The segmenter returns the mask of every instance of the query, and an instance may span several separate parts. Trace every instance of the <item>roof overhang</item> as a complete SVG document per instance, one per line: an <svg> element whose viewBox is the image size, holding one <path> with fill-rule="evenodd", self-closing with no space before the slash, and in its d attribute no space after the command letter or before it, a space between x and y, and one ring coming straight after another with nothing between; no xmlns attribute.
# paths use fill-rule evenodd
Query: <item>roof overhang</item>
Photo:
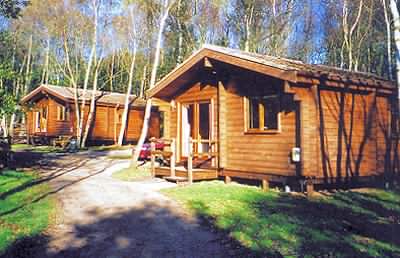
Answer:
<svg viewBox="0 0 400 258"><path fill-rule="evenodd" d="M191 82L195 78L195 75L209 63L213 63L213 61L217 61L261 74L276 78L294 84L321 85L327 85L341 88L349 85L373 88L386 92L390 94L396 91L396 86L394 82L376 77L368 78L368 75L360 76L363 73L346 71L346 75L342 76L338 75L339 68L331 67L326 67L332 69L332 73L329 72L311 71L297 67L286 67L283 65L266 62L250 55L239 54L231 53L228 49L224 49L219 47L206 46L196 52L159 81L153 88L147 91L147 97L155 97L167 100L171 99ZM301 66L308 66L301 62ZM314 65L308 65L310 68Z"/></svg>
<svg viewBox="0 0 400 258"><path fill-rule="evenodd" d="M163 99L168 99L176 93L180 91L181 87L184 87L193 77L193 73L196 73L204 64L206 58L212 61L217 61L260 73L266 75L287 81L295 83L297 82L297 70L278 68L260 63L254 60L245 59L241 58L211 49L205 47L196 52L158 82L155 87L147 91L147 97L157 97Z"/></svg>
<svg viewBox="0 0 400 258"><path fill-rule="evenodd" d="M43 85L39 86L39 87L32 91L27 95L22 98L20 102L22 103L20 104L25 104L29 102L40 94L46 95L46 94L55 96L56 97L66 102L70 101L69 99L48 88Z"/></svg>

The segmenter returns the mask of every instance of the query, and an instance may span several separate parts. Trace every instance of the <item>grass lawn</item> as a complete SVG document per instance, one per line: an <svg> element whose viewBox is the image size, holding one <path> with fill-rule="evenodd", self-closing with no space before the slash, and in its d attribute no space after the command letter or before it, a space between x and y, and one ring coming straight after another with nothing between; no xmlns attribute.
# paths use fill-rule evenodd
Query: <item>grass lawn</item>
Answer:
<svg viewBox="0 0 400 258"><path fill-rule="evenodd" d="M46 153L59 152L63 151L61 147L45 146L47 145L34 146L26 144L13 144L11 148L13 152L14 151L25 151L41 153Z"/></svg>
<svg viewBox="0 0 400 258"><path fill-rule="evenodd" d="M111 155L107 157L108 159L119 160L128 160L132 159L132 155L116 154L115 155Z"/></svg>
<svg viewBox="0 0 400 258"><path fill-rule="evenodd" d="M19 172L8 170L0 173L0 255L15 241L21 238L28 237L33 237L39 234L48 227L55 210L55 200L49 196L42 199L38 199L46 194L51 188L44 183L35 185L31 185L37 177L33 173L23 172Z"/></svg>
<svg viewBox="0 0 400 258"><path fill-rule="evenodd" d="M330 194L324 194L308 199L303 196L270 191L265 193L255 187L232 184L226 185L221 182L202 182L191 186L162 190L165 194L183 203L187 208L208 221L215 227L227 233L232 238L254 254L261 257L388 257L400 257L400 192L386 191L370 189L351 191L343 191Z"/></svg>
<svg viewBox="0 0 400 258"><path fill-rule="evenodd" d="M123 169L112 174L112 177L123 181L138 181L152 177L151 176L151 171L150 167L146 164L136 169L131 167Z"/></svg>

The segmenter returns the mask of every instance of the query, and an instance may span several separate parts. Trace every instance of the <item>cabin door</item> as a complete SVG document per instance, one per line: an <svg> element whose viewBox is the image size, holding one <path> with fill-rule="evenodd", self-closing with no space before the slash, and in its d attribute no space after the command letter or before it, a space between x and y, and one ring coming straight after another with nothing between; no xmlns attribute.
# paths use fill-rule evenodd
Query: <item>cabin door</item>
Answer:
<svg viewBox="0 0 400 258"><path fill-rule="evenodd" d="M35 132L47 132L47 120L48 112L47 107L42 107L36 112L35 113Z"/></svg>
<svg viewBox="0 0 400 258"><path fill-rule="evenodd" d="M193 141L193 148L192 152L199 153L206 153L210 151L211 132L212 127L211 102L209 101L202 101L200 102L195 102L182 105L182 130L181 149L182 157L187 157L189 152L190 144L190 137Z"/></svg>

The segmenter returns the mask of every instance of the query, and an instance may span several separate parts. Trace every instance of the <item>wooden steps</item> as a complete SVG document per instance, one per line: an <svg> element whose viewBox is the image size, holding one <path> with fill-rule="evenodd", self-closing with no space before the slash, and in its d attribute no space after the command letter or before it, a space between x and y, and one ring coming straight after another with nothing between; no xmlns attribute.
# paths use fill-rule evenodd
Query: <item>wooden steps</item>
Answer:
<svg viewBox="0 0 400 258"><path fill-rule="evenodd" d="M187 177L175 176L164 176L163 178L168 181L171 182L177 183L178 184L183 183L188 181L188 178Z"/></svg>

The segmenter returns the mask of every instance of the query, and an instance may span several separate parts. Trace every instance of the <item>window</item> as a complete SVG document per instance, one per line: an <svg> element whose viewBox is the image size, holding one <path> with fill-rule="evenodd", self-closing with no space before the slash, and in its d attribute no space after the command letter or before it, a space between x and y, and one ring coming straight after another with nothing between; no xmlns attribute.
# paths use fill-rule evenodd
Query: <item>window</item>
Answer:
<svg viewBox="0 0 400 258"><path fill-rule="evenodd" d="M249 132L256 131L275 131L279 130L279 121L280 103L278 95L270 95L266 96L248 97L247 100L247 107L248 111L247 122L247 128Z"/></svg>
<svg viewBox="0 0 400 258"><path fill-rule="evenodd" d="M62 121L66 121L70 120L70 114L69 109L64 106L57 106L57 120Z"/></svg>

